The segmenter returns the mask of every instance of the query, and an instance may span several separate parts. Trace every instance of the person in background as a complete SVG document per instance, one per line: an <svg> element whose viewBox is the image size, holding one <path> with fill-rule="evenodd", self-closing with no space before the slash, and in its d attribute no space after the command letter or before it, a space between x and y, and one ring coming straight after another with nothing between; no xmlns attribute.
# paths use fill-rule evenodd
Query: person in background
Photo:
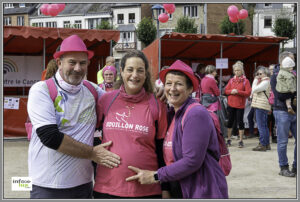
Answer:
<svg viewBox="0 0 300 202"><path fill-rule="evenodd" d="M197 77L201 77L199 78L201 79L205 77L205 73L206 65L202 63L199 63L197 66L196 71L197 72L195 72Z"/></svg>
<svg viewBox="0 0 300 202"><path fill-rule="evenodd" d="M206 74L204 78L203 77L201 81L202 97L201 102L203 106L204 106L210 111L216 112L221 109L221 106L219 101L218 96L220 96L220 91L217 85L215 78L217 74L216 67L212 65L207 65L205 69L205 72Z"/></svg>
<svg viewBox="0 0 300 202"><path fill-rule="evenodd" d="M158 87L163 87L163 84L159 78L155 81L155 86ZM165 69L169 68L169 66L163 66L161 69L161 71Z"/></svg>
<svg viewBox="0 0 300 202"><path fill-rule="evenodd" d="M277 138L276 129L275 120L273 112L273 105L271 105L271 111L268 115L268 125L271 126L271 130L269 131L271 131L272 143L277 143ZM275 66L275 64L271 64L269 67L270 77L272 77ZM270 97L272 93L273 95L274 97L274 95L272 91L272 89L270 89L271 92Z"/></svg>
<svg viewBox="0 0 300 202"><path fill-rule="evenodd" d="M115 60L113 56L108 56L106 59L106 63L104 67L98 71L97 76L97 81L98 85L104 82L103 73L102 74L103 69L107 66L114 66L115 68Z"/></svg>
<svg viewBox="0 0 300 202"><path fill-rule="evenodd" d="M102 71L103 76L104 80L104 82L99 85L100 88L107 92L114 90L113 85L116 80L117 76L117 71L115 67L113 66L105 66Z"/></svg>
<svg viewBox="0 0 300 202"><path fill-rule="evenodd" d="M104 198L108 199L117 198L162 198L161 184L147 185L141 185L136 182L126 182L126 178L132 174L132 171L128 170L128 165L141 166L146 169L157 169L164 164L162 151L163 141L167 128L166 105L155 98L153 92L153 86L151 79L148 60L142 52L137 50L133 50L126 53L121 60L120 68L121 78L116 83L117 90L109 92L102 97L98 102L99 106L98 121L103 123L103 143L113 141L113 145L110 146L110 151L117 154L121 157L122 162L117 168L111 169L107 168L102 165L98 165L94 188L94 198ZM157 113L153 113L155 108ZM152 99L154 103L151 104Z"/></svg>
<svg viewBox="0 0 300 202"><path fill-rule="evenodd" d="M270 80L269 75L270 77L269 71L266 67L262 66L259 66L258 69L257 73L252 85L252 91L250 96L252 100L251 103L251 108L255 108L256 122L258 127L259 133L259 142L258 146L252 149L254 151L262 151L271 150L270 143L270 138L268 124L268 113L271 109L271 107L268 100L270 93Z"/></svg>
<svg viewBox="0 0 300 202"><path fill-rule="evenodd" d="M297 83L295 74L293 73L293 69L295 66L295 62L290 57L286 57L282 62L282 65L280 66L280 70L277 76L277 81L276 88L277 92L286 94L285 96L287 99L285 101L288 110L288 114L289 113L293 115L296 114L292 107L291 106L291 99L295 97L297 87Z"/></svg>
<svg viewBox="0 0 300 202"><path fill-rule="evenodd" d="M213 121L205 107L199 104L191 108L188 107L198 102L191 97L191 93L197 90L199 83L192 70L188 65L177 59L168 69L161 71L159 75L165 86L165 94L169 103L173 106L169 115L173 117L164 142L164 159L167 165L158 169L146 169L140 164L127 166L136 174L127 178L126 181L131 182L139 181L141 187L146 184L156 184L164 182L170 182L171 187L176 188L169 191L172 198L186 198L211 199L228 198L228 189L225 176L217 161L213 156L220 157L219 149L219 145L216 132ZM186 114L186 117L181 125L182 119Z"/></svg>
<svg viewBox="0 0 300 202"><path fill-rule="evenodd" d="M233 66L234 77L230 79L228 83L225 88L225 93L228 97L228 107L227 107L229 115L229 119L227 127L228 128L227 133L228 136L227 143L228 146L231 146L231 136L232 128L234 120L236 120L238 124L239 128L239 134L240 140L238 145L240 149L244 147L243 139L244 131L244 124L243 119L244 115L244 111L246 99L250 96L251 92L251 88L249 80L245 77L244 69L244 65L241 61L237 61Z"/></svg>
<svg viewBox="0 0 300 202"><path fill-rule="evenodd" d="M28 151L28 167L29 175L32 179L32 190L30 193L30 198L60 199L79 198L92 198L93 174L92 160L102 165L110 168L117 167L120 163L120 157L104 148L112 144L112 141L93 147L93 137L96 126L96 107L95 99L91 92L83 83L83 78L85 77L90 60L93 56L93 52L88 50L82 40L76 35L71 35L63 40L59 50L53 54L58 66L58 70L53 78L55 86L57 90L57 96L54 103L50 97L48 88L45 81L41 81L34 84L30 89L27 108L29 116L33 126L32 135ZM100 98L104 93L96 84L90 83L97 93Z"/></svg>
<svg viewBox="0 0 300 202"><path fill-rule="evenodd" d="M271 78L271 87L274 94L273 115L274 113L276 127L277 137L277 144L278 160L280 168L279 176L280 175L287 177L294 177L297 173L297 114L290 114L288 111L287 106L285 102L285 96L277 91L276 88L277 79L276 78L281 67L284 59L287 57L291 58L294 62L294 56L292 52L285 51L279 54L279 65L275 65L274 72ZM289 133L290 130L295 139L294 156L291 171L289 168L289 164L287 154L287 148ZM293 97L291 102L291 106L296 113L297 110L296 102L292 102L297 98Z"/></svg>

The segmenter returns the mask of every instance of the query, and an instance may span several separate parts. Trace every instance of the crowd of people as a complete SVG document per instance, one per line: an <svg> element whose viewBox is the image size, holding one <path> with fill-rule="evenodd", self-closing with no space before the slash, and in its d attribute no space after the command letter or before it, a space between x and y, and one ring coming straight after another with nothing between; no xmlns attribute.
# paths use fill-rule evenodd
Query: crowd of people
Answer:
<svg viewBox="0 0 300 202"><path fill-rule="evenodd" d="M181 60L177 60L169 66L165 66L159 73L159 80L153 85L148 61L143 52L136 50L128 51L121 60L119 74L113 57L109 56L104 67L97 73L98 84L93 83L85 80L89 61L93 56L93 52L87 49L83 41L76 34L64 39L53 56L57 68L49 79L53 79L58 96L53 101L49 94L46 83L42 80L31 87L28 98L28 114L33 125L28 157L29 175L34 183L29 198L65 199L80 198L114 199L127 198L178 198L223 199L229 198L226 177L218 161L220 154L217 132L214 122L209 113L218 114L222 109L219 97L222 91L218 87L216 66L199 64L196 71ZM232 129L235 121L239 132L239 147L244 148L245 127L243 120L246 99L251 100L251 107L255 115L259 134L259 144L252 151L265 151L271 149L269 139L268 115L271 110L275 118L280 175L291 177L297 174L297 145L295 144L294 162L290 171L286 151L289 132L296 138L296 77L293 71L295 64L293 54L284 51L279 57L280 65L273 65L274 73L270 79L270 68L258 66L252 86L245 75L243 62L238 61L232 66L234 76L228 81L224 91L228 102L228 117L226 142L228 147L232 145L231 139ZM88 82L94 89L96 95L83 83ZM270 105L269 98L274 93L274 103Z"/></svg>

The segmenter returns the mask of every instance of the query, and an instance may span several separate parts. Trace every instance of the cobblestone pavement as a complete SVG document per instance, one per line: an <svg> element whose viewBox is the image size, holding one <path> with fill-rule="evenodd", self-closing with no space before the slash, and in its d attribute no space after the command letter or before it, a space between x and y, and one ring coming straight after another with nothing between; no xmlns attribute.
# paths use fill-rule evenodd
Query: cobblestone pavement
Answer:
<svg viewBox="0 0 300 202"><path fill-rule="evenodd" d="M279 170L276 144L272 143L271 146L271 150L266 152L256 152L251 150L258 144L258 138L244 139L245 148L238 148L238 140L233 140L230 149L231 158L233 167L229 176L227 176L227 180L229 191L229 197L233 199L269 199L273 198L280 199L296 199L297 195L297 183L296 178L289 178L278 175ZM29 198L29 192L11 190L11 177L28 177L27 159L28 141L25 139L21 140L3 140L4 154L3 165L4 179L4 192L3 199L20 198ZM288 146L288 154L289 162L291 165L293 159L294 139L290 138Z"/></svg>

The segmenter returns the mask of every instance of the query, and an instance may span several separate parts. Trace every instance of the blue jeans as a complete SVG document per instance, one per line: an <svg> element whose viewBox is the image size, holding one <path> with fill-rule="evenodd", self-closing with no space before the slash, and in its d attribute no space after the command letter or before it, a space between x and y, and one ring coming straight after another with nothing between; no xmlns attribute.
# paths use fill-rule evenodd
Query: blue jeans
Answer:
<svg viewBox="0 0 300 202"><path fill-rule="evenodd" d="M259 132L259 140L261 145L266 146L270 143L268 123L268 111L263 109L256 108L255 110L256 116L256 121Z"/></svg>
<svg viewBox="0 0 300 202"><path fill-rule="evenodd" d="M297 119L296 115L292 115L285 111L276 110L272 112L274 113L275 121L277 128L276 132L277 134L277 147L279 162L280 167L288 165L287 150L289 132L290 130L292 134L295 139L294 156L293 168L297 168Z"/></svg>
<svg viewBox="0 0 300 202"><path fill-rule="evenodd" d="M251 107L250 111L249 112L247 117L248 121L249 129L249 133L253 135L254 133L254 127L255 123L254 122L254 118L255 108Z"/></svg>

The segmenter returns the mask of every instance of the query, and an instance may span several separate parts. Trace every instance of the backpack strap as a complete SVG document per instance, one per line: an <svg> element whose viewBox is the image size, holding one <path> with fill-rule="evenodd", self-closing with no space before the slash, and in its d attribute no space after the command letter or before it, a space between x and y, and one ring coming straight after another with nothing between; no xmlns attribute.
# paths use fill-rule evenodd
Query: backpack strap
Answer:
<svg viewBox="0 0 300 202"><path fill-rule="evenodd" d="M96 90L91 83L86 80L83 80L83 84L86 88L87 87L94 97L96 105L97 105L98 95L97 91Z"/></svg>
<svg viewBox="0 0 300 202"><path fill-rule="evenodd" d="M109 106L107 107L106 112L104 115L104 116L107 115L110 108L113 103L117 97L120 93L120 90L114 90L116 91L112 91L113 96L110 97L113 97L111 101L110 102ZM104 118L103 119L104 121Z"/></svg>
<svg viewBox="0 0 300 202"><path fill-rule="evenodd" d="M183 132L183 125L185 118L188 113L194 106L199 105L201 104L197 102L193 102L195 103L190 104L186 109L184 113L183 117L181 121L181 126Z"/></svg>
<svg viewBox="0 0 300 202"><path fill-rule="evenodd" d="M57 96L57 88L55 84L54 78L53 77L46 80L45 81L47 85L49 92L51 100L54 102Z"/></svg>

